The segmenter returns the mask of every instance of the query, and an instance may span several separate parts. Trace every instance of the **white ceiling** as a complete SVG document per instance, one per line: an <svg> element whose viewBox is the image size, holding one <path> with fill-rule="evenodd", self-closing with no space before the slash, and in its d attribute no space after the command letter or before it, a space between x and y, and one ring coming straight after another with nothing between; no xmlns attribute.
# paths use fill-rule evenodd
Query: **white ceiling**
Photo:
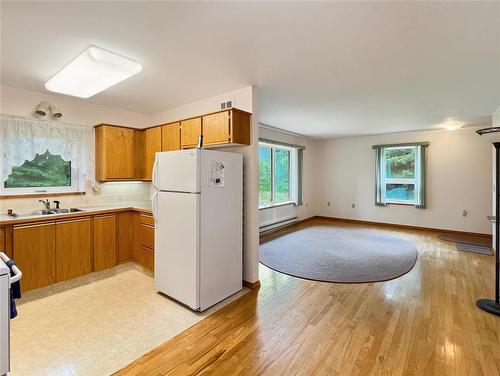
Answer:
<svg viewBox="0 0 500 376"><path fill-rule="evenodd" d="M444 118L453 117L471 124L485 122L484 116L491 115L500 104L500 2L365 2L298 3L294 2L173 3L161 2L1 2L1 84L44 92L44 82L92 43L134 58L144 65L141 73L89 99L91 102L150 114L248 85L258 85L260 96L260 122L310 136L329 137L435 128Z"/></svg>

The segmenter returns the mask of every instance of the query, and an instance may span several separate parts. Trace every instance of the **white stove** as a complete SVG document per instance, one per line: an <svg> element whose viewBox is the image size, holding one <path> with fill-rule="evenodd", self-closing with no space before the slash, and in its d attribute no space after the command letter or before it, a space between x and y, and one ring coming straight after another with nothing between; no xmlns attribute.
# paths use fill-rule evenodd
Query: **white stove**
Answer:
<svg viewBox="0 0 500 376"><path fill-rule="evenodd" d="M9 268L6 264L10 259L2 252L0 252L0 375L2 376L7 374L10 370L10 290L11 284L19 281L22 276L21 271L15 266L12 268L15 275L11 277Z"/></svg>
<svg viewBox="0 0 500 376"><path fill-rule="evenodd" d="M10 351L9 347L10 329L10 297L9 293L10 287L10 271L3 260L0 257L0 375L6 375L9 371L9 363Z"/></svg>

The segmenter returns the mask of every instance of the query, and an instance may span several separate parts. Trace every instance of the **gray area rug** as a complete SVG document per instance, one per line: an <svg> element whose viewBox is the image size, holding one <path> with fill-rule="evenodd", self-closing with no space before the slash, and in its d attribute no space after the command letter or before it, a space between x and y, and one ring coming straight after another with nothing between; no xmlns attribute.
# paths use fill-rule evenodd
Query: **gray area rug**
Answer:
<svg viewBox="0 0 500 376"><path fill-rule="evenodd" d="M414 245L405 239L373 231L338 228L322 226L314 226L297 231L269 241L260 246L260 262L270 268L290 275L307 279L322 281L348 283L354 283L384 281L396 278L410 271L415 264L418 254Z"/></svg>

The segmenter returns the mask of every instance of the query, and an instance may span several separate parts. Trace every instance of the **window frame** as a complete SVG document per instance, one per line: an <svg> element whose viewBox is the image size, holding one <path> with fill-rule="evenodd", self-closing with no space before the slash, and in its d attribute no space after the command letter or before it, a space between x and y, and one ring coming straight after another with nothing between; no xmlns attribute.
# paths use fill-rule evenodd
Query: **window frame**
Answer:
<svg viewBox="0 0 500 376"><path fill-rule="evenodd" d="M292 183L297 181L297 171L297 150L296 148L273 144L260 141L258 146L271 149L271 200L265 204L261 204L260 199L260 191L259 194L259 209L263 209L287 205L292 204L296 204L296 200L293 198L297 196L296 189L293 188L297 185ZM275 168L276 154L276 150L283 150L288 152L288 200L276 201L276 190L275 192L276 184Z"/></svg>
<svg viewBox="0 0 500 376"><path fill-rule="evenodd" d="M383 162L381 167L383 176L382 192L386 204L413 205L415 205L417 201L416 191L417 189L417 163L419 163L417 156L417 145L406 145L404 146L394 146L388 147L383 149ZM413 178L387 178L387 172L386 170L387 166L385 152L392 149L414 149L414 171ZM414 200L391 199L388 198L386 189L388 184L404 184L413 185L415 194L414 194Z"/></svg>
<svg viewBox="0 0 500 376"><path fill-rule="evenodd" d="M0 198L33 197L61 194L65 195L85 193L86 180L89 176L93 176L93 146L94 134L92 128L82 125L41 120L2 113L0 117L2 123L0 127ZM69 158L64 160L71 162L71 184L67 186L37 187L5 187L5 182L9 175L7 168L10 162L10 155L6 154L15 143L15 139L10 138L21 132L25 137L29 136L34 140L40 137L58 138L70 143L71 151ZM46 148L55 155L63 154L48 147ZM28 152L25 159L31 159Z"/></svg>

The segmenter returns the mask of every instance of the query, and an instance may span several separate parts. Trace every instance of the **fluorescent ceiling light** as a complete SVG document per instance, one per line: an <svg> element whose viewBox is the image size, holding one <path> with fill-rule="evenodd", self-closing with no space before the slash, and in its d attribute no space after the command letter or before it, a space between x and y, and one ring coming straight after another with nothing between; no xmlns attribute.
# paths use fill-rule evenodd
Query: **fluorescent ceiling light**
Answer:
<svg viewBox="0 0 500 376"><path fill-rule="evenodd" d="M104 49L96 46L91 46L62 69L45 84L46 89L50 91L83 98L88 98L132 76L138 73L142 70L141 64L129 58Z"/></svg>

